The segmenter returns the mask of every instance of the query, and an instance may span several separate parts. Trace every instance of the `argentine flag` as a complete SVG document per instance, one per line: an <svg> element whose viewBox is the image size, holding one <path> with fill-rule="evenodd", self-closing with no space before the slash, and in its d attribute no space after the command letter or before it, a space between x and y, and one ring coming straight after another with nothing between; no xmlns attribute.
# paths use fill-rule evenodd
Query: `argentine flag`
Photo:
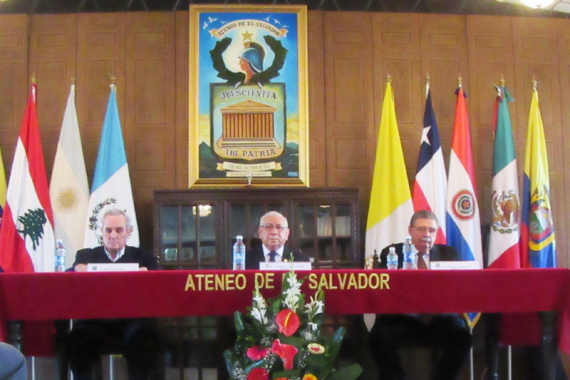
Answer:
<svg viewBox="0 0 570 380"><path fill-rule="evenodd" d="M116 86L112 83L108 107L103 126L102 135L97 158L89 203L87 218L87 225L85 230L84 247L93 247L102 245L102 216L108 208L118 208L125 211L130 218L133 229L132 233L127 243L131 246L139 247L139 235L128 167L116 98Z"/></svg>

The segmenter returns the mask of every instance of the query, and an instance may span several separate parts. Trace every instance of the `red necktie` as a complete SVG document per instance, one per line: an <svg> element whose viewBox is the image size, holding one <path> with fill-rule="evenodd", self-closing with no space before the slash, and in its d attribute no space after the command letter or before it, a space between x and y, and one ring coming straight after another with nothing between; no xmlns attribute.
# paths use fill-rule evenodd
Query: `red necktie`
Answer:
<svg viewBox="0 0 570 380"><path fill-rule="evenodd" d="M417 269L428 269L425 261L423 257L426 254L422 253L418 253L417 265Z"/></svg>

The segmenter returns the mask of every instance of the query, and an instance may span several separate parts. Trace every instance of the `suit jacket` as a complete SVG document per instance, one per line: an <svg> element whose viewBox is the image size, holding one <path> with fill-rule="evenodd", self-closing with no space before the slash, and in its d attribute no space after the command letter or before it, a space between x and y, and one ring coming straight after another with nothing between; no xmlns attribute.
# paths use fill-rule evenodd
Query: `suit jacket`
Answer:
<svg viewBox="0 0 570 380"><path fill-rule="evenodd" d="M450 246L438 244L434 244L434 245L430 251L430 261L455 261L459 260L458 254L455 248ZM380 269L387 269L387 256L389 251L389 247L395 247L396 253L398 256L398 268L403 268L403 243L399 243L385 247L382 251L380 255L381 262L380 263Z"/></svg>
<svg viewBox="0 0 570 380"><path fill-rule="evenodd" d="M246 254L246 269L250 269L259 270L259 262L265 262L265 256L263 252L262 245L258 243L258 245L249 250ZM303 255L302 255L300 251L293 251L289 249L286 244L283 253L283 258L289 260L290 253L291 253L295 262L308 261L310 260Z"/></svg>
<svg viewBox="0 0 570 380"><path fill-rule="evenodd" d="M160 268L157 260L153 255L152 251L126 245L124 254L116 263L138 263L140 267L145 267L149 270L155 270ZM98 246L98 247L79 250L76 255L76 258L72 268L79 264L100 263L113 263L107 256L103 246Z"/></svg>

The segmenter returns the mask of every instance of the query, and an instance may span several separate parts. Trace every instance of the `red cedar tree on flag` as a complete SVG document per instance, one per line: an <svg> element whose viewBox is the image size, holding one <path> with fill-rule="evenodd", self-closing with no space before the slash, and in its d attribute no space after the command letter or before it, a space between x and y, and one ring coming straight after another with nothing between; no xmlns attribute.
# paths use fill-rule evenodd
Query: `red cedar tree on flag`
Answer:
<svg viewBox="0 0 570 380"><path fill-rule="evenodd" d="M432 211L438 219L439 228L435 242L438 244L446 244L446 202L445 198L447 190L447 179L444 161L435 114L432 103L431 93L428 83L427 88L427 93L421 140L415 179L413 187L412 198L415 211L424 209Z"/></svg>
<svg viewBox="0 0 570 380"><path fill-rule="evenodd" d="M34 83L31 90L18 139L7 190L6 203L0 231L0 265L7 272L54 272L54 241L53 218L43 153L36 110L36 87ZM53 353L52 332L53 327L52 323L35 322L26 324L24 330L25 354L41 356L49 355Z"/></svg>

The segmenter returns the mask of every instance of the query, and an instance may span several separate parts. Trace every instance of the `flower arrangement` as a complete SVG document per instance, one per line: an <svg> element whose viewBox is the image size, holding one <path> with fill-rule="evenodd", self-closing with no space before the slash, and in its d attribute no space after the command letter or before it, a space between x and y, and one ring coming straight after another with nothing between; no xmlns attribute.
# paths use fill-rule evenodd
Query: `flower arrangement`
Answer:
<svg viewBox="0 0 570 380"><path fill-rule="evenodd" d="M254 290L252 306L248 308L249 312L244 317L241 312L235 312L235 324L237 337L234 348L223 352L231 379L240 380L355 380L363 370L357 363L338 370L333 367L346 330L342 326L330 337L321 336L321 326L324 315L324 292L320 289L305 304L305 296L301 291L302 280L298 280L296 272L290 271L284 275L281 296L266 302L258 289Z"/></svg>

